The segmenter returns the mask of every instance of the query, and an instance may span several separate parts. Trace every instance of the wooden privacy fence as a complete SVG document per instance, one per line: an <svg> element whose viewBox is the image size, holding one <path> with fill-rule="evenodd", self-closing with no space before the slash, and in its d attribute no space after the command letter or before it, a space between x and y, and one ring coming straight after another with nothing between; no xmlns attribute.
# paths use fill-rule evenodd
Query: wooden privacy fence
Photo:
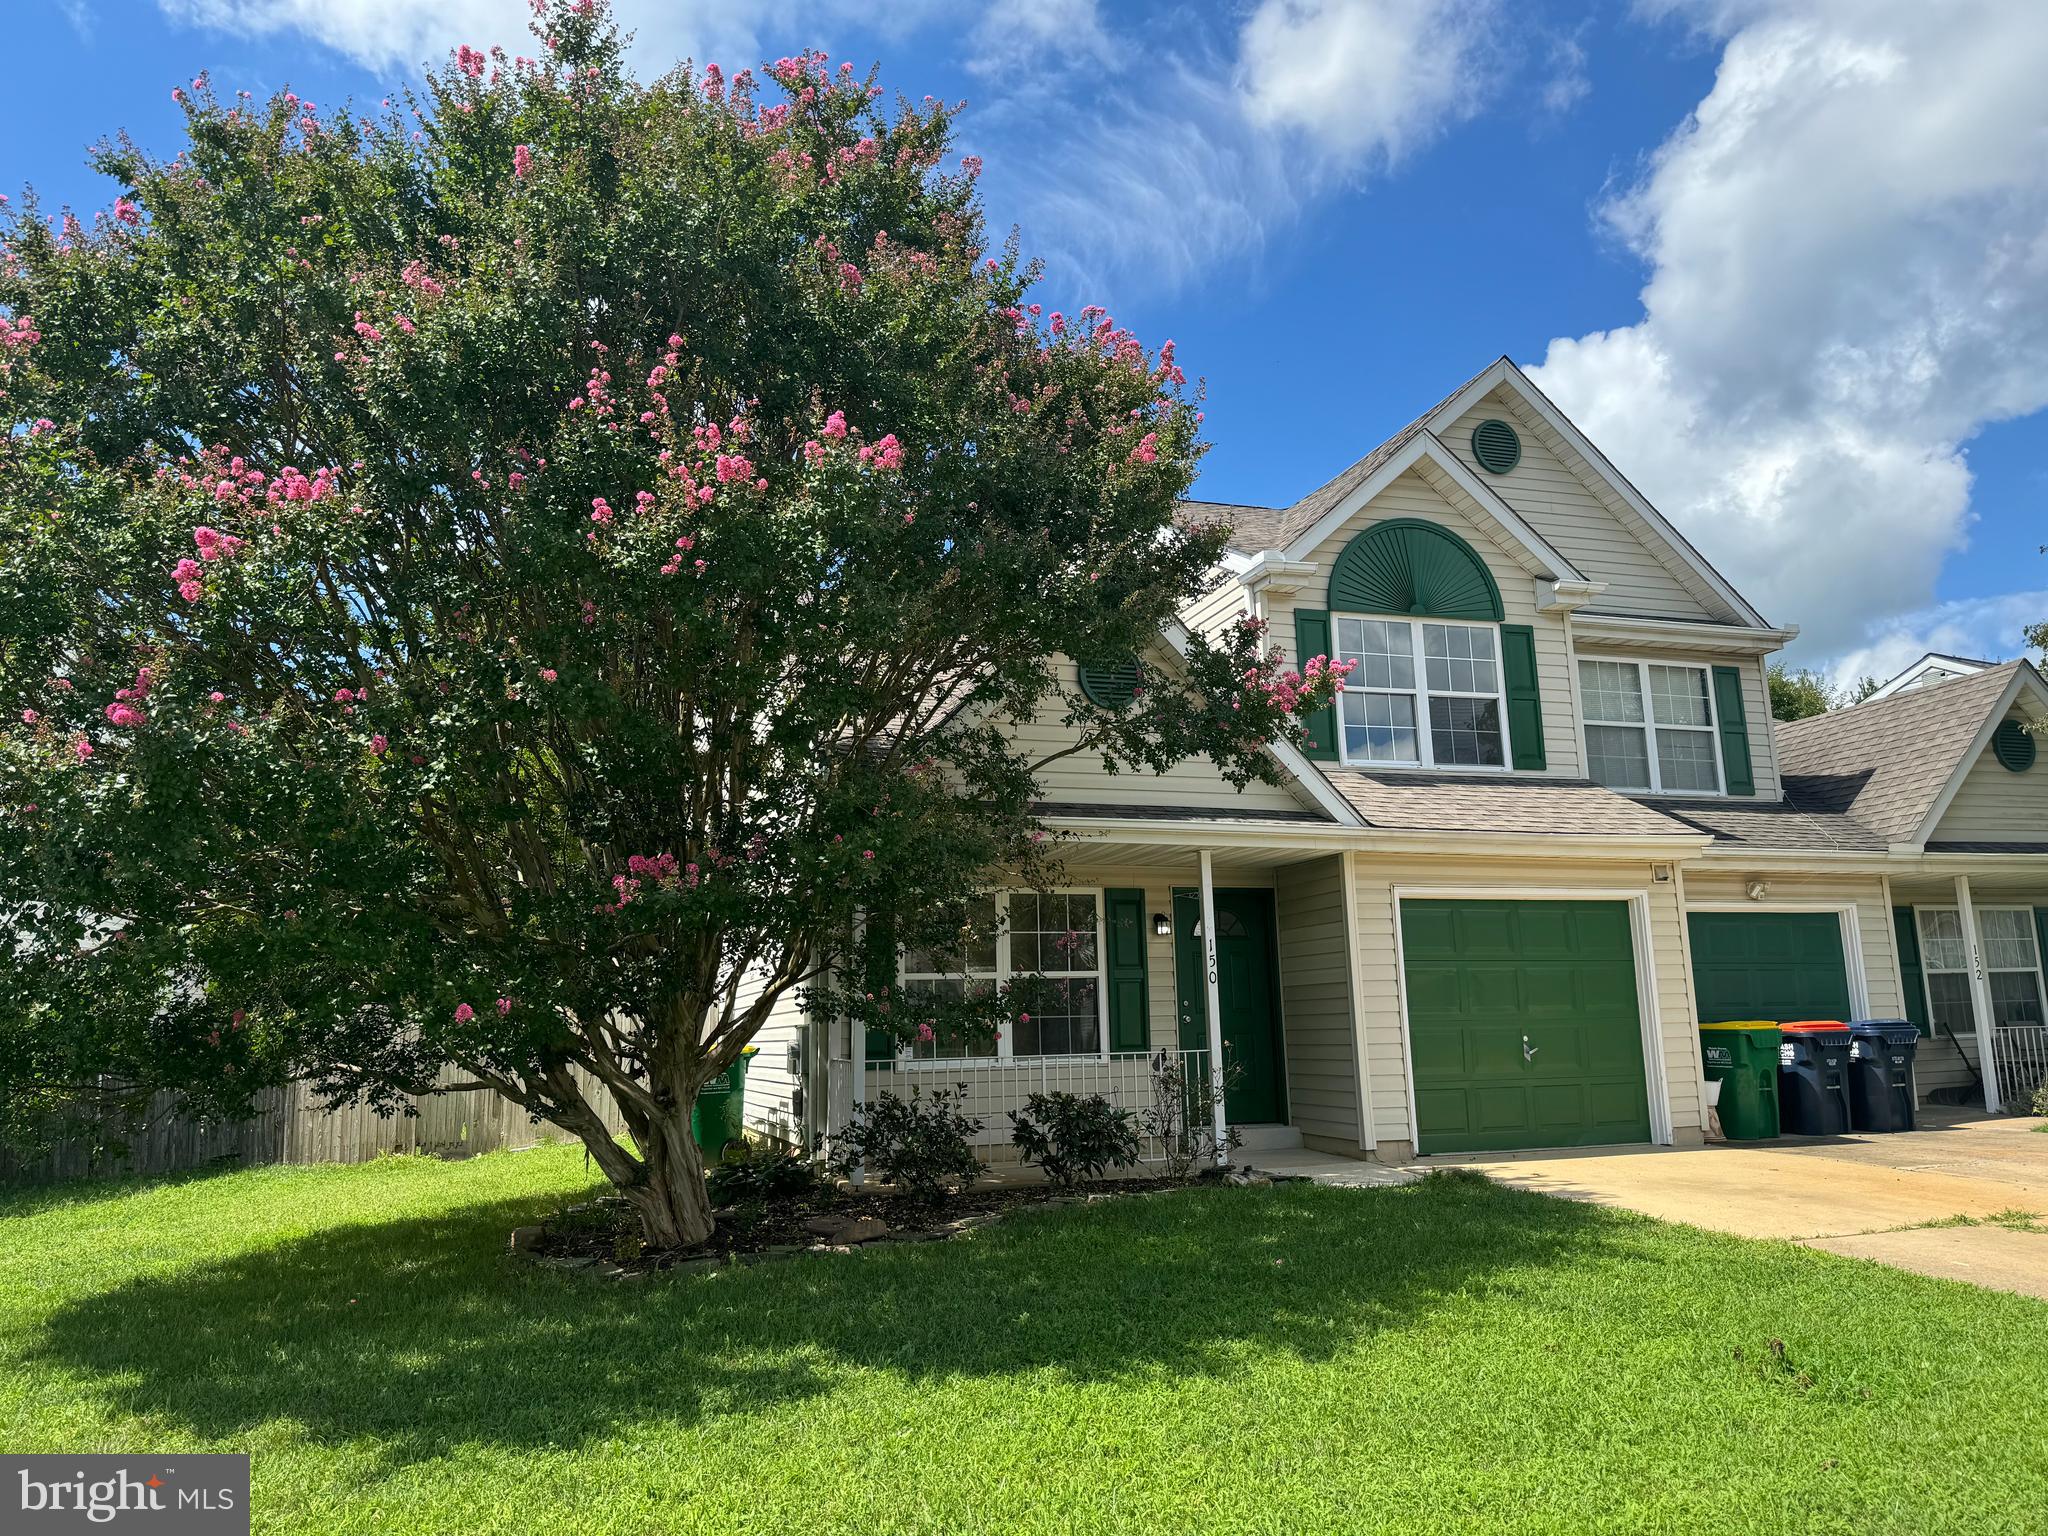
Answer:
<svg viewBox="0 0 2048 1536"><path fill-rule="evenodd" d="M324 1109L309 1088L294 1085L262 1094L256 1115L242 1122L193 1121L152 1113L148 1127L131 1138L126 1155L95 1154L89 1142L64 1143L40 1159L21 1164L0 1153L0 1184L37 1184L78 1177L178 1171L227 1160L243 1165L362 1162L386 1153L423 1153L449 1158L573 1139L551 1123L531 1121L524 1110L487 1089L417 1098L418 1114L381 1116L361 1105ZM614 1133L623 1133L623 1122L608 1091L579 1069L578 1078L586 1094ZM464 1079L458 1069L445 1068L439 1080L446 1083Z"/></svg>

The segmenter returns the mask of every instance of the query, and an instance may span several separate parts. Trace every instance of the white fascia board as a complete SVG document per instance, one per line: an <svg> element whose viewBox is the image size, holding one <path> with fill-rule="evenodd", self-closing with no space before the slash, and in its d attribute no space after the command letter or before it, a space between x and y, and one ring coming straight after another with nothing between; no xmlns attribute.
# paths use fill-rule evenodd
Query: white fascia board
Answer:
<svg viewBox="0 0 2048 1536"><path fill-rule="evenodd" d="M1768 623L1642 494L1614 467L1604 454L1544 395L1510 358L1504 357L1435 413L1427 427L1433 432L1449 426L1503 382L1581 456L1683 564L1689 568L1739 616L1756 628L1769 628Z"/></svg>
<svg viewBox="0 0 2048 1536"><path fill-rule="evenodd" d="M1535 577L1535 605L1540 612L1574 613L1608 589L1608 582L1562 579L1551 581Z"/></svg>
<svg viewBox="0 0 2048 1536"><path fill-rule="evenodd" d="M1269 591L1277 596L1289 595L1300 590L1321 571L1321 567L1313 562L1287 559L1279 550L1264 550L1252 559L1238 578L1246 591L1253 594Z"/></svg>
<svg viewBox="0 0 2048 1536"><path fill-rule="evenodd" d="M1608 615L1581 611L1573 615L1573 629L1577 638L1625 644L1636 648L1681 651L1715 651L1757 656L1775 652L1800 634L1797 627L1779 628L1724 625L1694 621Z"/></svg>
<svg viewBox="0 0 2048 1536"><path fill-rule="evenodd" d="M1989 744L1992 736L2023 692L2031 695L2037 707L2048 708L2048 688L2031 664L2023 660L1972 738L1972 743L1959 760L1952 774L1914 834L1913 845L1923 847L1947 811L1965 779Z"/></svg>
<svg viewBox="0 0 2048 1536"><path fill-rule="evenodd" d="M1870 702L1887 697L1904 690L1918 678L1930 670L1938 669L1956 676L1968 676L1987 669L1975 663L1934 653L1929 653L1871 693L1863 702Z"/></svg>
<svg viewBox="0 0 2048 1536"><path fill-rule="evenodd" d="M1510 550L1531 574L1554 579L1583 579L1583 575L1533 530L1511 507L1473 475L1431 432L1419 432L1357 488L1279 553L1289 560L1303 560L1397 478L1425 458L1472 499L1506 534Z"/></svg>

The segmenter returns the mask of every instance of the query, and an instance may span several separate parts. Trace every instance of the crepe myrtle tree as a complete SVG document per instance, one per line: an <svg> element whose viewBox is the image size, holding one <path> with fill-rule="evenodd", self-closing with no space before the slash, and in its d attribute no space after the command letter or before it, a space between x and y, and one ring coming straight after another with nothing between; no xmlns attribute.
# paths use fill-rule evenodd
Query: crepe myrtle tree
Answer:
<svg viewBox="0 0 2048 1536"><path fill-rule="evenodd" d="M118 190L105 213L48 215L27 194L0 221L0 929L0 1129L20 1145L125 1123L146 1104L229 1118L283 1082L402 1114L424 1093L487 1088L580 1138L661 1246L702 1240L712 1227L689 1111L785 996L807 990L907 1039L934 1026L940 1003L901 1008L831 965L860 931L939 948L958 942L977 888L1053 879L1058 845L1033 824L1037 772L1004 723L1052 712L1112 768L1206 756L1233 782L1274 776L1263 748L1333 696L1323 659L1290 671L1253 624L1193 638L1119 707L1090 700L1063 657L1106 666L1147 650L1220 553L1221 532L1174 521L1197 458L1200 415L1169 343L1151 351L1096 308L1068 318L1027 301L1036 270L984 234L973 159L949 160L952 108L882 101L873 83L815 53L728 77L712 65L637 84L601 5L539 6L536 59L464 48L419 91L366 114L181 85L187 145L166 161L117 138L94 152ZM998 1028L1012 997L963 998L951 1027Z"/></svg>

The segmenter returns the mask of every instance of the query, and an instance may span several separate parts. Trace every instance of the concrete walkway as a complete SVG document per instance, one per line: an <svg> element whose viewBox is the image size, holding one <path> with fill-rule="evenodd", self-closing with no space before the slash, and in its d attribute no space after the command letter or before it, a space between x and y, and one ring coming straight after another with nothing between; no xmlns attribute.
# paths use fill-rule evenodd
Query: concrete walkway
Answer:
<svg viewBox="0 0 2048 1536"><path fill-rule="evenodd" d="M1927 1110L1918 1131L1892 1135L1780 1140L1771 1143L1431 1157L1418 1166L1472 1166L1505 1183L1556 1196L1581 1199L1749 1237L1786 1239L1919 1272L2048 1299L2048 1138L2039 1119Z"/></svg>

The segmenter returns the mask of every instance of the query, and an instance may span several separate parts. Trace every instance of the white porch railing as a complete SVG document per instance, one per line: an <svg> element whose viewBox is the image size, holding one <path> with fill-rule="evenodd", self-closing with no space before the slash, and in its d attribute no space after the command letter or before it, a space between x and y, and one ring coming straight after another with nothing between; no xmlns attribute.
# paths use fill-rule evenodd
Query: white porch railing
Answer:
<svg viewBox="0 0 2048 1536"><path fill-rule="evenodd" d="M961 1090L960 1112L982 1123L973 1145L984 1163L1003 1159L1011 1145L1010 1110L1022 1110L1031 1095L1065 1092L1083 1096L1099 1094L1118 1107L1131 1111L1141 1130L1140 1159L1146 1164L1163 1162L1167 1149L1160 1136L1142 1131L1157 1106L1163 1078L1154 1065L1162 1057L1178 1065L1184 1100L1176 1122L1200 1135L1210 1129L1209 1052L1203 1049L1120 1053L1099 1057L1012 1058L938 1063L902 1062L866 1069L861 1096L870 1103L885 1091L903 1097L945 1089ZM847 1124L853 1107L852 1063L841 1059L829 1064L833 1077L831 1133Z"/></svg>
<svg viewBox="0 0 2048 1536"><path fill-rule="evenodd" d="M2020 1024L1995 1027L1991 1032L1993 1063L2000 1101L2008 1112L2028 1113L2031 1109L2036 1091L2048 1078L2048 1027L2041 1024Z"/></svg>

